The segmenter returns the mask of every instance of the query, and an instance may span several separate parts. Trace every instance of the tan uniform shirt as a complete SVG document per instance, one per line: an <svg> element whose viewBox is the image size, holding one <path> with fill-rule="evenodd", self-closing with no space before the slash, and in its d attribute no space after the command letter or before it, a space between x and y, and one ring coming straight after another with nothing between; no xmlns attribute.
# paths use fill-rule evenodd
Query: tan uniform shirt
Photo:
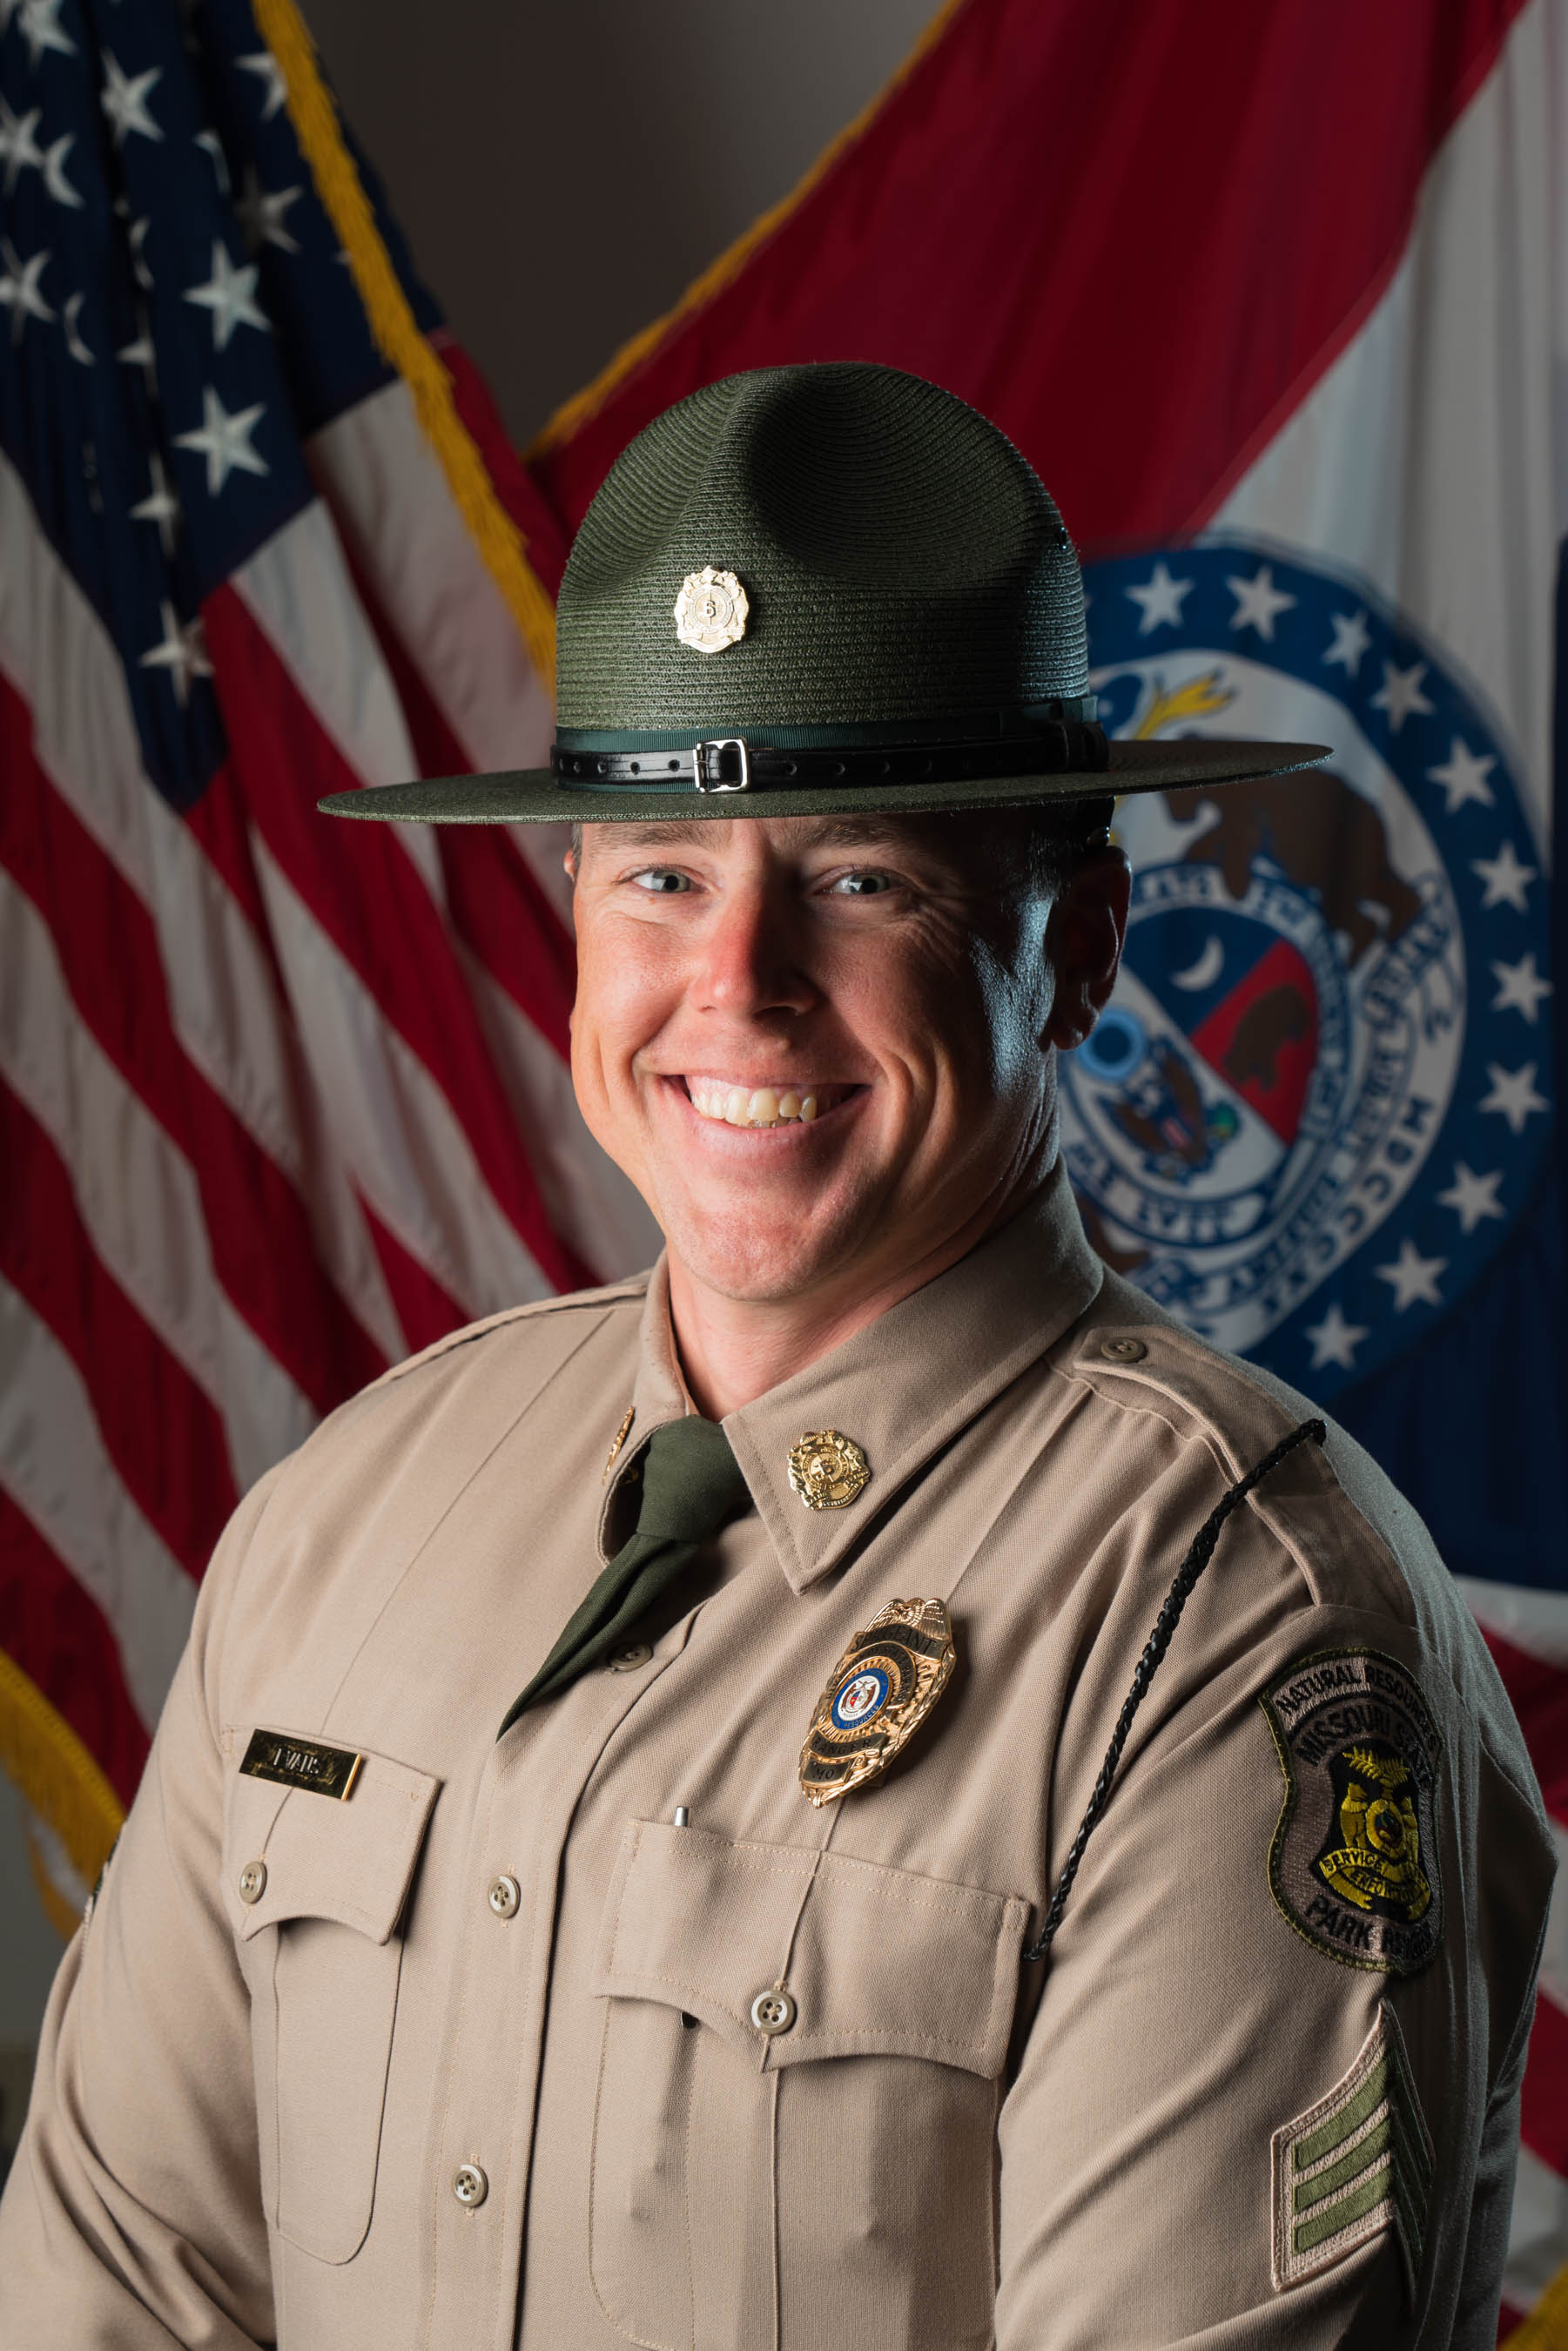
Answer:
<svg viewBox="0 0 1568 2351"><path fill-rule="evenodd" d="M1552 1860L1530 1765L1490 1661L1415 1516L1343 1434L1299 1447L1228 1523L1141 1709L1047 1968L1022 1963L1091 1792L1144 1641L1193 1535L1228 1488L1310 1408L1172 1324L1091 1256L1060 1174L1018 1220L871 1328L725 1423L756 1502L651 1627L646 1661L600 1669L495 1735L635 1506L623 1475L650 1430L685 1409L662 1278L520 1311L444 1343L346 1406L247 1499L218 1552L141 1789L92 1917L60 1970L26 2136L0 2218L0 2342L7 2351L272 2343L290 2351L943 2351L1109 2346L1490 2346L1510 2207L1520 2073ZM944 1599L960 1653L952 1684L884 1781L813 1811L796 1781L811 1710L852 1636L892 1597ZM364 1753L348 1801L239 1771L257 1726ZM831 1427L859 1442L873 1476L850 1508L807 1510L786 1474L795 1439ZM753 1999L779 1988L796 2004L789 2031L760 2032ZM607 1486L605 1449L630 1405L636 1417Z"/></svg>

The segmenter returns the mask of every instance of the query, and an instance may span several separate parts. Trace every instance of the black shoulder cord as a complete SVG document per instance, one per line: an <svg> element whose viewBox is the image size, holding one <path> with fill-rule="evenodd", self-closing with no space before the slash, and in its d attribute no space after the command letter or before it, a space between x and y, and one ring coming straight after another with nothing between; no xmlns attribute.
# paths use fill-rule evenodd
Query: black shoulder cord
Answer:
<svg viewBox="0 0 1568 2351"><path fill-rule="evenodd" d="M1090 1836L1104 1810L1135 1714L1170 1644L1186 1601L1212 1555L1225 1521L1286 1456L1308 1437L1322 1445L1326 1439L1324 1422L1312 1418L1299 1426L1275 1446L1242 1479L1228 1489L1196 1537L1175 1578L1141 1656L1087 1808L1053 1892L1039 1939L1022 1954L1025 1963L1044 1959L1056 1934Z"/></svg>

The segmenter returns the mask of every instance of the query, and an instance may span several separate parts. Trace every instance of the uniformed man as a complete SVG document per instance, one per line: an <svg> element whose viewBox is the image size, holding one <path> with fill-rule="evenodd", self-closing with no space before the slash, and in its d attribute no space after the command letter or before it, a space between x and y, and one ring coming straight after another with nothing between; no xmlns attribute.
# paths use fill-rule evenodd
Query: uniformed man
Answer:
<svg viewBox="0 0 1568 2351"><path fill-rule="evenodd" d="M1088 688L1079 569L1053 504L1006 439L957 400L902 373L839 364L737 376L685 400L632 444L590 510L561 589L558 737L549 771L367 791L339 812L377 818L577 821L575 1081L589 1124L651 1202L669 1247L649 1277L493 1317L386 1375L255 1488L221 1544L120 1852L60 1971L0 2233L4 2351L282 2345L286 2351L730 2351L1490 2346L1551 1850L1525 1751L1487 1654L1415 1516L1352 1443L1273 1380L1214 1351L1104 1270L1085 1244L1059 1156L1052 1058L1086 1036L1113 982L1128 891L1108 795L1284 769L1312 747L1207 741L1107 746Z"/></svg>

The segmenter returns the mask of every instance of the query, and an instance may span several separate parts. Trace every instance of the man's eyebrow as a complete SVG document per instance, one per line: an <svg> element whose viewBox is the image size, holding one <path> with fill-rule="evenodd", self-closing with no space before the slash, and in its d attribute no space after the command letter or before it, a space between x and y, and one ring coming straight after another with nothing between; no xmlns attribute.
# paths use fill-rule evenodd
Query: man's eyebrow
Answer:
<svg viewBox="0 0 1568 2351"><path fill-rule="evenodd" d="M895 818L851 816L821 820L812 824L809 844L833 847L895 843L906 838ZM632 850L702 845L710 827L702 820L671 820L614 825L615 847Z"/></svg>

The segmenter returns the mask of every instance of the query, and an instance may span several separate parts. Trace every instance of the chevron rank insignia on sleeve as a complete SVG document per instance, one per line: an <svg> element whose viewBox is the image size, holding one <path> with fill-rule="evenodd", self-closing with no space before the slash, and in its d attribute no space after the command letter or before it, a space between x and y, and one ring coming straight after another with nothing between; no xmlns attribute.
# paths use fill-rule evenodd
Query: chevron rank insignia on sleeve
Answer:
<svg viewBox="0 0 1568 2351"><path fill-rule="evenodd" d="M1387 2001L1383 2001L1372 2031L1348 2072L1326 2096L1272 2136L1273 2284L1281 2292L1318 2273L1380 2233L1392 2231L1399 2248L1407 2299L1413 2303L1426 2231L1435 2158L1397 2022Z"/></svg>

